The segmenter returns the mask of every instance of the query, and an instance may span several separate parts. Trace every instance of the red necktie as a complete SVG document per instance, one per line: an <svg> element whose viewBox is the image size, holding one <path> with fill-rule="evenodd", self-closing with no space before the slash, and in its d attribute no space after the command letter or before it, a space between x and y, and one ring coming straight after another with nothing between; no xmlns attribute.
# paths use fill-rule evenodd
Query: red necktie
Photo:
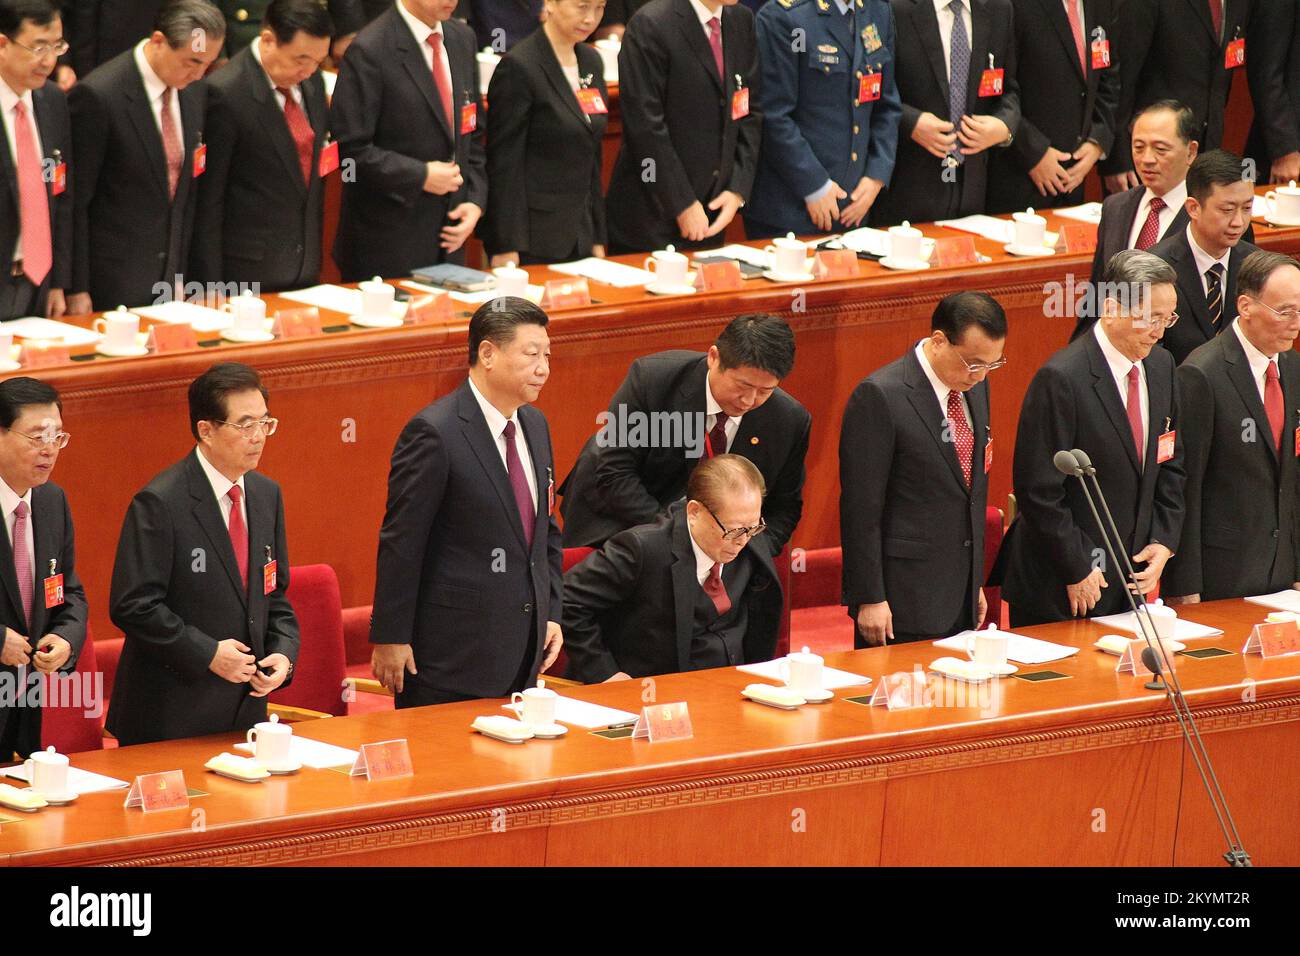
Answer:
<svg viewBox="0 0 1300 956"><path fill-rule="evenodd" d="M1222 20L1223 16L1222 5L1222 0L1209 0L1210 11L1216 39L1222 39Z"/></svg>
<svg viewBox="0 0 1300 956"><path fill-rule="evenodd" d="M15 519L13 531L13 562L24 613L25 630L30 628L34 584L31 555L28 549L26 538L29 506L26 501L20 500L15 510Z"/></svg>
<svg viewBox="0 0 1300 956"><path fill-rule="evenodd" d="M715 562L710 570L709 574L703 586L706 595L710 597L720 617L725 614L731 609L732 605L721 579L721 564Z"/></svg>
<svg viewBox="0 0 1300 956"><path fill-rule="evenodd" d="M1141 251L1145 251L1157 242L1159 235L1159 212L1167 206L1164 200L1158 197L1153 197L1150 204L1148 216L1142 227L1137 239L1136 248Z"/></svg>
<svg viewBox="0 0 1300 956"><path fill-rule="evenodd" d="M247 530L240 506L242 492L238 485L233 485L227 494L231 501L231 506L228 524L229 534L237 563L243 588L247 590L248 574L249 546Z"/></svg>
<svg viewBox="0 0 1300 956"><path fill-rule="evenodd" d="M527 545L531 549L533 543L537 513L515 441L516 426L514 421L508 421L503 432L506 440L506 461L509 480L513 491L524 532Z"/></svg>
<svg viewBox="0 0 1300 956"><path fill-rule="evenodd" d="M727 450L727 443L725 427L729 417L725 412L719 411L716 416L715 424L707 436L707 457L711 458L716 455L725 454Z"/></svg>
<svg viewBox="0 0 1300 956"><path fill-rule="evenodd" d="M1280 451L1282 447L1282 439L1284 423L1284 402L1276 359L1269 362L1265 378L1264 403L1266 412L1272 431L1275 447Z"/></svg>
<svg viewBox="0 0 1300 956"><path fill-rule="evenodd" d="M451 87L444 68L444 59L443 38L441 32L434 32L429 34L427 41L432 51L433 68L432 69L433 77L449 127L454 137L458 134L458 129L453 112L453 100Z"/></svg>
<svg viewBox="0 0 1300 956"><path fill-rule="evenodd" d="M1144 431L1141 413L1139 387L1139 370L1135 364L1128 373L1127 406L1127 415L1132 433L1139 463L1143 463L1145 450Z"/></svg>
<svg viewBox="0 0 1300 956"><path fill-rule="evenodd" d="M305 182L311 183L311 162L314 149L315 133L303 110L293 98L292 91L286 88L276 88L276 92L285 97L284 115L290 132L296 146Z"/></svg>
<svg viewBox="0 0 1300 956"><path fill-rule="evenodd" d="M963 409L960 392L952 390L948 393L947 412L947 419L952 432L954 445L967 487L971 487L972 479L973 447L974 443L973 434Z"/></svg>
<svg viewBox="0 0 1300 956"><path fill-rule="evenodd" d="M1065 9L1074 40L1081 67L1086 77L1087 71L1087 66L1082 25L1080 21L1078 5L1075 0L1064 0Z"/></svg>
<svg viewBox="0 0 1300 956"><path fill-rule="evenodd" d="M23 260L23 270L32 284L39 287L49 272L52 264L51 230L47 195L40 155L22 100L15 104L15 144L17 156L20 216Z"/></svg>
<svg viewBox="0 0 1300 956"><path fill-rule="evenodd" d="M719 78L725 80L723 72L723 52L721 38L720 19L715 15L707 21L709 33L709 41Z"/></svg>
<svg viewBox="0 0 1300 956"><path fill-rule="evenodd" d="M169 197L174 200L181 174L182 158L183 150L181 140L170 106L173 89L167 86L161 98L161 133L168 171Z"/></svg>

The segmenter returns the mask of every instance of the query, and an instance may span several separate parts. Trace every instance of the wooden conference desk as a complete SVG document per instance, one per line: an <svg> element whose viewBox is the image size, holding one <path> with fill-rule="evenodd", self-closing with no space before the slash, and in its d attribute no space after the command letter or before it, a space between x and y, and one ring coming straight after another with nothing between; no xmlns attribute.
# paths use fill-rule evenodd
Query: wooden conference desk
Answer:
<svg viewBox="0 0 1300 956"><path fill-rule="evenodd" d="M500 701L481 701L297 724L300 734L348 747L405 736L413 752L414 777L373 783L313 768L250 786L204 772L204 761L237 741L229 735L76 755L74 766L128 780L140 773L182 769L190 786L209 792L184 809L151 813L122 809L123 791L97 794L0 826L0 864L389 865L1222 865L1220 833L1164 695L1143 689L1144 679L1114 673L1116 659L1088 647L1105 629L1080 622L1026 629L1027 633L1084 648L1072 659L1023 671L1057 670L1070 678L1037 684L1006 677L994 707L952 706L893 712L843 700L864 689L841 690L833 702L787 713L742 700L738 692L750 679L731 668L657 678L657 702L688 701L696 735L680 742L606 739L574 727L560 740L507 745L468 731L475 715L498 712ZM1267 660L1235 654L1208 660L1180 658L1179 671L1245 846L1258 866L1300 864L1300 818L1292 806L1300 785L1300 656ZM830 655L828 664L872 677L925 665L944 653L926 643ZM1238 652L1265 610L1237 600L1190 608L1183 616L1225 628L1224 636L1193 642ZM566 694L631 711L641 708L641 681L566 690Z"/></svg>
<svg viewBox="0 0 1300 956"><path fill-rule="evenodd" d="M98 359L38 372L63 393L65 426L74 439L60 457L54 480L67 490L78 533L78 566L89 596L92 627L101 636L113 633L107 614L109 584L120 523L133 494L190 448L185 388L216 360L246 361L261 372L282 427L268 444L260 469L280 483L284 492L290 557L295 564L327 562L338 572L345 607L371 603L377 535L384 509L389 455L402 426L421 406L457 387L466 374L468 308L449 325L380 331L355 330L249 347L226 344L185 353L134 359ZM928 334L931 313L939 298L957 290L988 290L1009 313L1008 366L992 375L993 466L990 501L999 505L1008 493L1018 410L1029 380L1040 364L1067 341L1075 319L1044 316L1044 287L1088 279L1090 255L1012 258L997 243L976 238L976 246L991 262L964 268L901 274L861 260L857 279L791 285L753 278L738 292L669 297L593 284L591 307L555 311L550 330L553 354L551 378L538 403L551 423L560 480L565 476L634 358L669 348L707 349L727 320L745 311L775 311L787 316L797 334L797 361L784 386L808 407L813 417L804 512L791 546L813 548L838 544L838 435L843 406L856 383ZM1273 229L1256 222L1257 238L1267 248L1300 253L1300 229ZM562 277L543 268L532 268L533 281ZM341 314L329 313L324 324L347 324ZM960 234L925 225L930 236Z"/></svg>

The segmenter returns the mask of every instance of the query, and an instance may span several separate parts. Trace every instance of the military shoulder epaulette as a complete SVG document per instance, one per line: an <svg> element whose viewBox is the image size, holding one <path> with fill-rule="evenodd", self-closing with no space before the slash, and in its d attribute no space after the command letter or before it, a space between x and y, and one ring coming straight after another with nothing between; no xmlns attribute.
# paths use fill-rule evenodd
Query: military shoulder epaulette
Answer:
<svg viewBox="0 0 1300 956"><path fill-rule="evenodd" d="M783 7L787 9L804 4L810 0L776 0Z"/></svg>

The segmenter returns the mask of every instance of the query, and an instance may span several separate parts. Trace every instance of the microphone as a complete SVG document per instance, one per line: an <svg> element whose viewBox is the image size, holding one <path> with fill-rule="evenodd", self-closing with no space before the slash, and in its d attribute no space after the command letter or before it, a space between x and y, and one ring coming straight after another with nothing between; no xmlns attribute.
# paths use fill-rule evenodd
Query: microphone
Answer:
<svg viewBox="0 0 1300 956"><path fill-rule="evenodd" d="M1142 608L1146 613L1145 625L1134 594L1138 591L1135 573L1128 557L1123 538L1119 534L1089 455L1080 449L1055 452L1052 462L1058 471L1078 479L1114 567L1129 577L1124 590L1134 614L1136 624L1147 644L1140 657L1154 677L1144 685L1148 689L1165 691L1188 748L1194 759L1229 849L1223 857L1233 867L1252 867L1251 859L1241 843L1237 829L1174 668L1168 665L1168 656L1164 658L1166 666L1161 668L1161 656L1167 653L1163 642L1158 639L1158 634L1143 595ZM1092 477L1097 496L1106 514L1107 523L1103 523L1084 475ZM1162 671L1170 675L1170 683L1162 679ZM1123 563L1118 560L1115 544L1123 556Z"/></svg>

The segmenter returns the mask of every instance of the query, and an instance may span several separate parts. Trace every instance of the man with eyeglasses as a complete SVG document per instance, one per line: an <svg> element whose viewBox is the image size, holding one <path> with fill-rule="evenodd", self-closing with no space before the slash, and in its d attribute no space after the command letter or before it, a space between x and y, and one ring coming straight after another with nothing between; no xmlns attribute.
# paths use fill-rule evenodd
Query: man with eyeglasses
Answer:
<svg viewBox="0 0 1300 956"><path fill-rule="evenodd" d="M983 540L987 505L988 472L992 463L988 373L1005 365L1006 317L1001 305L984 292L961 292L944 297L933 312L931 334L897 360L866 377L854 390L846 408L840 433L841 523L843 601L855 623L856 648L944 637L982 625L986 612Z"/></svg>
<svg viewBox="0 0 1300 956"><path fill-rule="evenodd" d="M763 519L764 478L753 463L737 454L721 454L701 463L689 476L686 501L675 504L664 518L617 534L565 575L563 623L569 660L568 677L592 683L770 660L775 652L783 598L769 548L759 546L765 527Z"/></svg>
<svg viewBox="0 0 1300 956"><path fill-rule="evenodd" d="M1003 594L1010 606L1010 624L1017 627L1127 611L1124 570L1113 566L1078 480L1055 469L1054 453L1079 448L1090 456L1125 548L1135 568L1138 589L1143 596L1154 591L1179 541L1184 512L1183 422L1171 353L1156 347L1168 328L1178 323L1175 269L1149 252L1125 249L1110 260L1103 275L1101 317L1092 330L1058 352L1035 373L1022 404L1014 455L1013 484L1020 512L1005 538L998 564L1005 568ZM1202 423L1190 418L1185 427L1198 428Z"/></svg>
<svg viewBox="0 0 1300 956"><path fill-rule="evenodd" d="M1184 417L1197 425L1184 433L1187 512L1178 554L1169 562L1163 591L1168 602L1184 603L1273 593L1300 585L1300 536L1296 529L1298 466L1297 420L1300 415L1300 357L1292 350L1300 327L1300 262L1281 253L1258 251L1245 258L1237 283L1239 315L1226 332L1196 349L1177 371Z"/></svg>
<svg viewBox="0 0 1300 956"><path fill-rule="evenodd" d="M68 165L72 153L69 111L64 94L49 80L60 54L67 50L59 10L48 0L0 0L0 111L6 143L0 150L0 165L9 187L0 191L0 321L31 315L58 318L66 312L65 292L72 278L73 210Z"/></svg>
<svg viewBox="0 0 1300 956"><path fill-rule="evenodd" d="M16 377L0 382L0 509L4 514L6 535L0 537L0 623L4 627L0 647L0 763L8 762L16 751L21 760L41 746L40 696L33 698L33 680L45 675L72 672L86 637L87 604L74 564L74 528L64 491L49 480L60 452L70 437L62 430L61 401L54 388L31 377Z"/></svg>
<svg viewBox="0 0 1300 956"><path fill-rule="evenodd" d="M131 502L120 535L111 583L110 616L125 636L106 726L125 745L247 729L267 717L266 696L289 682L299 649L298 622L286 596L290 576L280 486L254 470L278 421L268 416L267 392L254 369L239 363L220 363L211 367L189 386L190 427L197 445L186 457L154 478Z"/></svg>

